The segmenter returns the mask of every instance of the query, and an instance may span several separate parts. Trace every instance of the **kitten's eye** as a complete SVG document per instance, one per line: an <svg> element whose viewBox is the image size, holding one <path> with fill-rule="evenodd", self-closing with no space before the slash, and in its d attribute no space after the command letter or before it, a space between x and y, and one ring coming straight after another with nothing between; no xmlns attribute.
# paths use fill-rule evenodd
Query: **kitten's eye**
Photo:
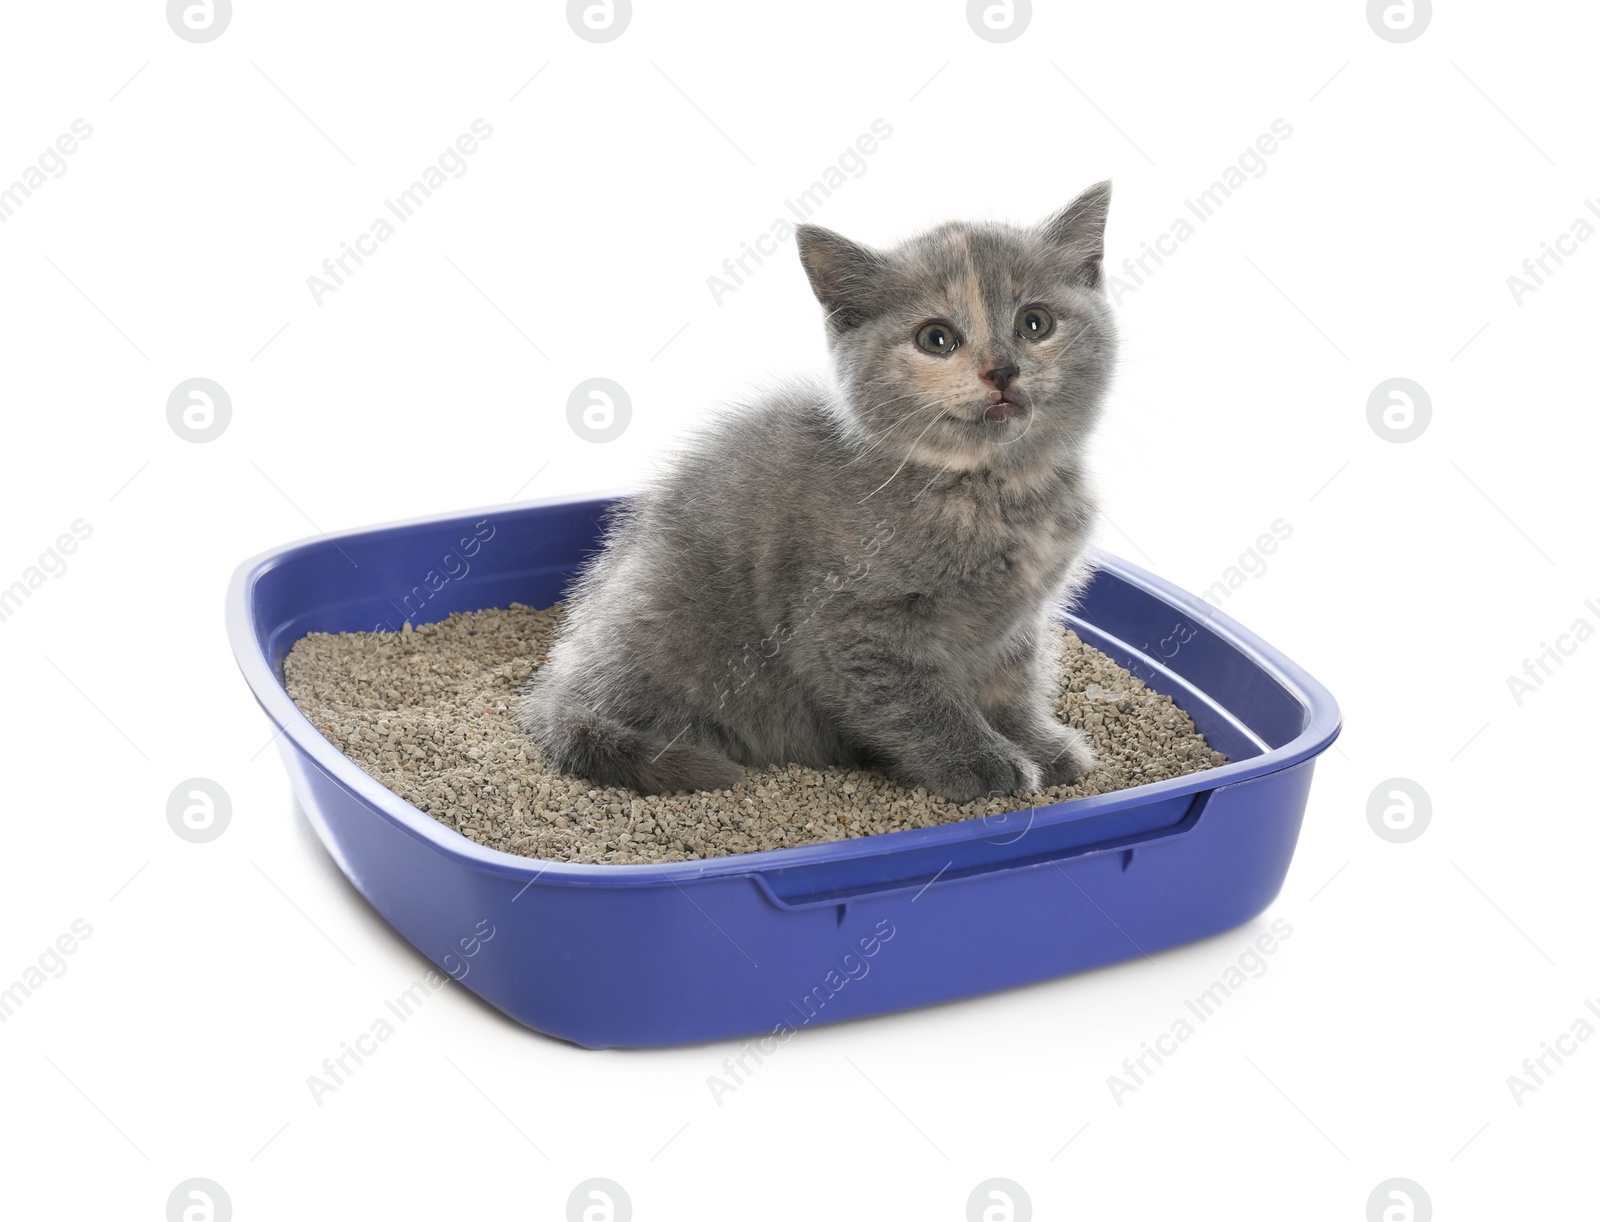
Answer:
<svg viewBox="0 0 1600 1222"><path fill-rule="evenodd" d="M1052 315L1043 306L1031 306L1026 308L1019 314L1017 322L1017 334L1021 337L1034 340L1042 339L1053 329L1054 321Z"/></svg>
<svg viewBox="0 0 1600 1222"><path fill-rule="evenodd" d="M941 356L948 355L958 347L960 342L955 329L947 323L933 322L924 325L916 332L915 341L922 350Z"/></svg>

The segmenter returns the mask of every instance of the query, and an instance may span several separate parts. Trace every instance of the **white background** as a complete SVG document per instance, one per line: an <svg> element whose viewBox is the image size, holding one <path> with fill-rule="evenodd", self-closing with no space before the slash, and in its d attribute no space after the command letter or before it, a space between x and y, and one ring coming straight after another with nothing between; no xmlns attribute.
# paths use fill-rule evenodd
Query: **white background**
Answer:
<svg viewBox="0 0 1600 1222"><path fill-rule="evenodd" d="M1414 42L1380 39L1360 4L1040 5L1020 37L997 45L975 35L960 4L638 5L622 37L598 46L576 36L559 4L240 4L219 39L191 45L141 3L8 6L0 39L0 184L17 177L81 117L94 132L0 227L5 425L0 586L19 578L76 518L94 533L0 628L6 699L7 843L0 884L0 984L18 977L80 916L94 933L0 1028L0 1190L9 1216L160 1219L178 1182L201 1175L224 1186L238 1218L563 1218L572 1186L597 1174L625 1185L636 1218L963 1218L972 1187L994 1175L1022 1185L1038 1218L1364 1219L1374 1186L1398 1175L1423 1185L1438 1219L1576 1217L1594 1152L1600 1039L1587 1043L1518 1106L1505 1081L1600 998L1594 941L1593 640L1518 704L1506 679L1600 600L1593 522L1593 334L1600 242L1588 242L1519 304L1505 282L1600 195L1593 129L1593 6L1447 4ZM1163 267L1118 302L1126 353L1103 436L1104 545L1198 592L1282 517L1294 534L1225 607L1331 686L1347 730L1321 764L1283 894L1259 921L1196 946L1001 995L803 1033L718 1107L705 1081L736 1046L588 1053L531 1034L451 985L319 1107L305 1079L427 966L347 885L306 826L222 635L222 591L239 559L304 535L500 502L628 485L716 403L823 360L821 325L790 244L717 305L705 281L880 117L894 132L815 219L880 244L951 217L1041 218L1092 181L1115 178L1108 264L1137 254L1279 117L1294 134ZM1294 927L1269 966L1120 1106L1106 1083L1279 916ZM480 116L494 135L345 285L316 304L306 281ZM593 445L567 425L568 391L597 375L628 388L634 421L618 441ZM214 843L189 844L167 827L167 794L194 775L226 787L234 819ZM167 425L167 394L192 376L225 386L234 418L216 441L192 445ZM1368 425L1368 393L1392 376L1426 387L1433 418L1419 439L1396 444ZM1416 781L1433 803L1425 834L1393 845L1368 826L1368 795L1393 776Z"/></svg>

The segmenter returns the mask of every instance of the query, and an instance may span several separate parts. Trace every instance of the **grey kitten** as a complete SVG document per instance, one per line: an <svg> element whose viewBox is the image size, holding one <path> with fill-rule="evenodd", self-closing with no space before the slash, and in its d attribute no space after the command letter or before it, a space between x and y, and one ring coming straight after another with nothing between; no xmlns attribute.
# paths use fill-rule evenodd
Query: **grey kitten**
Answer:
<svg viewBox="0 0 1600 1222"><path fill-rule="evenodd" d="M743 778L742 765L869 766L955 802L1070 783L1095 765L1085 738L1053 717L1050 619L1086 576L1081 560L1096 510L1083 472L1084 450L1109 384L1117 339L1101 270L1110 183L1094 186L1038 228L951 222L889 250L872 249L812 224L797 228L799 255L825 315L834 379L795 384L727 415L696 439L667 475L616 512L599 555L575 582L562 635L521 701L518 719L555 767L581 777L646 793L729 787Z"/></svg>

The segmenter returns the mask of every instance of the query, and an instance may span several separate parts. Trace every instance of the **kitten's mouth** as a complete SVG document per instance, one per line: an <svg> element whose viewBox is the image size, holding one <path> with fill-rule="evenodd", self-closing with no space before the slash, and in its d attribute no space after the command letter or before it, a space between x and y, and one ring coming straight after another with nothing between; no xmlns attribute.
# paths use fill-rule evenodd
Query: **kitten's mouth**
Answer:
<svg viewBox="0 0 1600 1222"><path fill-rule="evenodd" d="M987 429L997 425L1008 426L1011 422L1028 416L1030 409L1022 393L1012 392L1002 395L991 392L992 398L984 403L976 415L947 411L946 418L967 428Z"/></svg>

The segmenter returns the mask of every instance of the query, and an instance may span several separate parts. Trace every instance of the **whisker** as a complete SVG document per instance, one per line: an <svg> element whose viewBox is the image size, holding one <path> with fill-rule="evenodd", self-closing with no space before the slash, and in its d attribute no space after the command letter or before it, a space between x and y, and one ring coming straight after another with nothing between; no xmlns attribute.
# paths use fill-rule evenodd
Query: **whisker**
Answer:
<svg viewBox="0 0 1600 1222"><path fill-rule="evenodd" d="M860 501L858 505L864 503L894 480L910 460L916 446L926 434L940 419L941 415L935 415L928 425L909 447L905 456L890 477Z"/></svg>
<svg viewBox="0 0 1600 1222"><path fill-rule="evenodd" d="M913 502L920 499L938 478L949 470L951 463L946 463L928 480L920 491L912 497Z"/></svg>
<svg viewBox="0 0 1600 1222"><path fill-rule="evenodd" d="M915 419L924 412L935 412L945 404L964 397L958 394L925 404L918 405L886 428L868 438L872 443L843 465L848 466L866 457L884 444L890 434L904 424Z"/></svg>

